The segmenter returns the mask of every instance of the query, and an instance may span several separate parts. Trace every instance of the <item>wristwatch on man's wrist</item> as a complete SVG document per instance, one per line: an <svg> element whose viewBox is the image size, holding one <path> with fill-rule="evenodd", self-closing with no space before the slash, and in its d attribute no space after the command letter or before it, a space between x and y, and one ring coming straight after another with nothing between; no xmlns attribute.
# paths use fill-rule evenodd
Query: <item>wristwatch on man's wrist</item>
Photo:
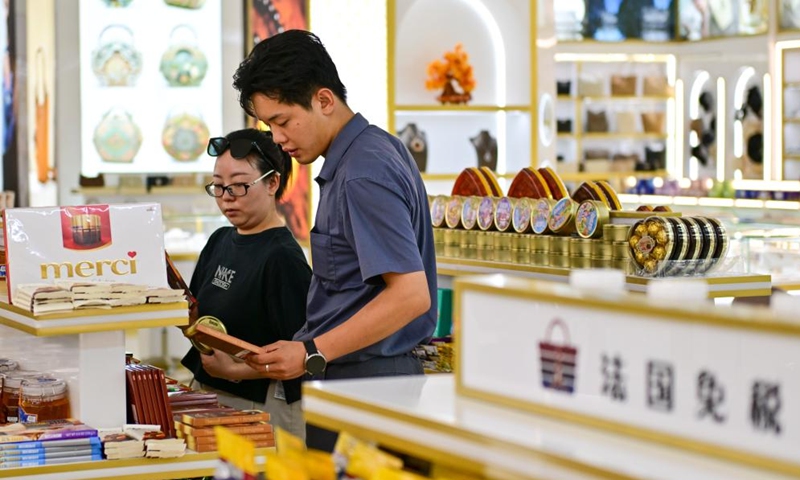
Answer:
<svg viewBox="0 0 800 480"><path fill-rule="evenodd" d="M307 352L304 365L306 373L313 376L324 372L327 365L327 360L323 354L319 352L313 339L312 340L303 341Z"/></svg>

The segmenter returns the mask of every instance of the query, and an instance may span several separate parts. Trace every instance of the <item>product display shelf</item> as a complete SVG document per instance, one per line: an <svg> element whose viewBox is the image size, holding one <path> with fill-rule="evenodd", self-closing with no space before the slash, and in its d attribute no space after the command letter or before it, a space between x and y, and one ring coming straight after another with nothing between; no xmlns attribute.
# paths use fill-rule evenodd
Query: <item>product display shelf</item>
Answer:
<svg viewBox="0 0 800 480"><path fill-rule="evenodd" d="M551 417L524 412L465 397L456 393L456 380L452 374L326 382L305 382L303 389L303 408L308 422L330 429L346 431L356 436L433 463L433 470L456 471L491 479L534 479L661 478L780 479L786 477L705 457L700 454L659 446L620 435L557 421ZM526 377L529 369L519 366L511 369Z"/></svg>
<svg viewBox="0 0 800 480"><path fill-rule="evenodd" d="M499 273L522 277L565 283L569 281L571 269L567 268L525 265L478 260L471 260L438 256L437 261L437 271L439 275L441 286L449 287L454 279L464 276L479 274L495 274ZM764 296L770 295L772 286L770 275L756 274L727 274L722 273L699 277L690 277L694 279L700 279L708 284L708 298ZM657 279L632 275L626 275L626 289L632 292L646 292L649 284Z"/></svg>
<svg viewBox="0 0 800 480"><path fill-rule="evenodd" d="M697 197L691 196L649 195L623 194L619 194L618 198L623 205L673 205L681 207L737 208L764 210L779 210L788 212L794 210L800 210L800 202L794 201L730 198Z"/></svg>
<svg viewBox="0 0 800 480"><path fill-rule="evenodd" d="M600 180L623 179L634 177L639 179L648 178L663 177L667 175L667 170L657 170L653 171L620 171L598 172L594 173L590 172L559 172L559 177L565 182L581 182L589 180Z"/></svg>
<svg viewBox="0 0 800 480"><path fill-rule="evenodd" d="M165 480L177 478L185 478L209 476L214 474L219 457L218 452L196 453L187 450L186 455L180 458L172 459L148 459L144 458L71 463L67 464L9 469L0 469L0 478L18 478L36 480L69 480L108 479L112 478L116 480ZM266 462L265 454L275 448L258 448L256 452L256 463L262 465Z"/></svg>
<svg viewBox="0 0 800 480"><path fill-rule="evenodd" d="M83 187L73 190L72 193L83 195L87 197L93 196L97 197L110 196L146 196L169 195L183 196L192 195L205 196L202 185L190 186L180 186L176 185L158 186L153 186L149 189L144 185L140 186L118 186L96 187Z"/></svg>
<svg viewBox="0 0 800 480"><path fill-rule="evenodd" d="M475 105L471 104L457 105L433 105L420 104L416 105L395 105L394 110L402 112L413 112L417 111L424 112L430 112L451 113L455 114L466 111L485 112L516 111L526 112L530 110L530 106L526 105L507 105L503 106L497 105Z"/></svg>

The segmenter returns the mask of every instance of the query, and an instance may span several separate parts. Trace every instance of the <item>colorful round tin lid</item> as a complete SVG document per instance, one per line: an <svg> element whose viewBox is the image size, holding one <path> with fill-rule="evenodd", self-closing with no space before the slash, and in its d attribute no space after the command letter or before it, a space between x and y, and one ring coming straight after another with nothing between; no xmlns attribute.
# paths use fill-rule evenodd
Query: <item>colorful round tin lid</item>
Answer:
<svg viewBox="0 0 800 480"><path fill-rule="evenodd" d="M587 200L580 204L575 216L575 223L576 231L581 238L596 238L601 236L603 226L608 222L609 216L608 207L602 202L598 200Z"/></svg>
<svg viewBox="0 0 800 480"><path fill-rule="evenodd" d="M554 232L559 232L565 229L573 220L577 205L571 198L567 197L559 199L552 208L548 222L548 227Z"/></svg>
<svg viewBox="0 0 800 480"><path fill-rule="evenodd" d="M478 214L477 223L479 229L485 231L490 229L494 224L494 219L496 199L492 197L483 197L480 202L478 209Z"/></svg>
<svg viewBox="0 0 800 480"><path fill-rule="evenodd" d="M548 224L552 207L556 202L546 198L539 198L534 205L532 212L531 225L532 223L532 230L537 234L542 234L547 232L549 228Z"/></svg>
<svg viewBox="0 0 800 480"><path fill-rule="evenodd" d="M495 211L494 222L498 231L503 232L507 231L511 225L512 219L512 213L514 204L512 200L507 197L503 197L498 200Z"/></svg>
<svg viewBox="0 0 800 480"><path fill-rule="evenodd" d="M465 199L462 205L461 218L461 222L464 229L469 230L474 229L477 223L478 212L478 208L480 204L480 197L469 196Z"/></svg>
<svg viewBox="0 0 800 480"><path fill-rule="evenodd" d="M516 233L525 233L529 228L531 224L531 217L533 209L530 200L526 198L519 198L514 206L512 217L512 225Z"/></svg>
<svg viewBox="0 0 800 480"><path fill-rule="evenodd" d="M439 195L434 197L430 204L432 225L435 227L441 227L445 222L445 216L447 204L449 197L443 195Z"/></svg>
<svg viewBox="0 0 800 480"><path fill-rule="evenodd" d="M456 228L460 225L461 219L461 213L464 197L454 196L447 202L445 217L445 221L448 228Z"/></svg>

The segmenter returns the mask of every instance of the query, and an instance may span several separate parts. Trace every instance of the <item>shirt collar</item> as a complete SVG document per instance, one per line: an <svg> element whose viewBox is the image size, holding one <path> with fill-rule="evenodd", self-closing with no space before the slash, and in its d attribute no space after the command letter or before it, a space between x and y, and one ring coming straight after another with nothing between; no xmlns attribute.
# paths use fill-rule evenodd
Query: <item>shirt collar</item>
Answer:
<svg viewBox="0 0 800 480"><path fill-rule="evenodd" d="M333 178L338 167L340 161L353 141L369 126L369 122L359 113L356 113L345 125L339 133L334 139L330 146L322 167L316 181L326 182Z"/></svg>

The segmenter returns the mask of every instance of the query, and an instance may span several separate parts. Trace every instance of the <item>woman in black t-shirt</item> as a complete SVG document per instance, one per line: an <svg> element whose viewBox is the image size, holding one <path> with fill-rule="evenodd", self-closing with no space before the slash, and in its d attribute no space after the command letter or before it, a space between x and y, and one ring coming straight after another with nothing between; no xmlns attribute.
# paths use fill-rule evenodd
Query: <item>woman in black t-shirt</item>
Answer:
<svg viewBox="0 0 800 480"><path fill-rule="evenodd" d="M198 317L210 315L222 321L230 335L260 346L280 340L291 340L295 332L304 324L306 315L306 300L311 274L305 255L277 210L276 205L284 191L292 169L292 159L273 142L271 134L253 129L245 129L209 140L208 153L216 158L212 182L206 186L207 193L216 199L217 205L233 226L220 228L212 234L200 255L189 288L198 300ZM181 362L194 373L194 387L216 392L221 403L241 409L260 409L270 412L273 426L279 426L299 437L305 438L305 427L300 406L300 379L289 381L274 381L264 378L265 372L258 371L222 352L204 355L192 348Z"/></svg>

